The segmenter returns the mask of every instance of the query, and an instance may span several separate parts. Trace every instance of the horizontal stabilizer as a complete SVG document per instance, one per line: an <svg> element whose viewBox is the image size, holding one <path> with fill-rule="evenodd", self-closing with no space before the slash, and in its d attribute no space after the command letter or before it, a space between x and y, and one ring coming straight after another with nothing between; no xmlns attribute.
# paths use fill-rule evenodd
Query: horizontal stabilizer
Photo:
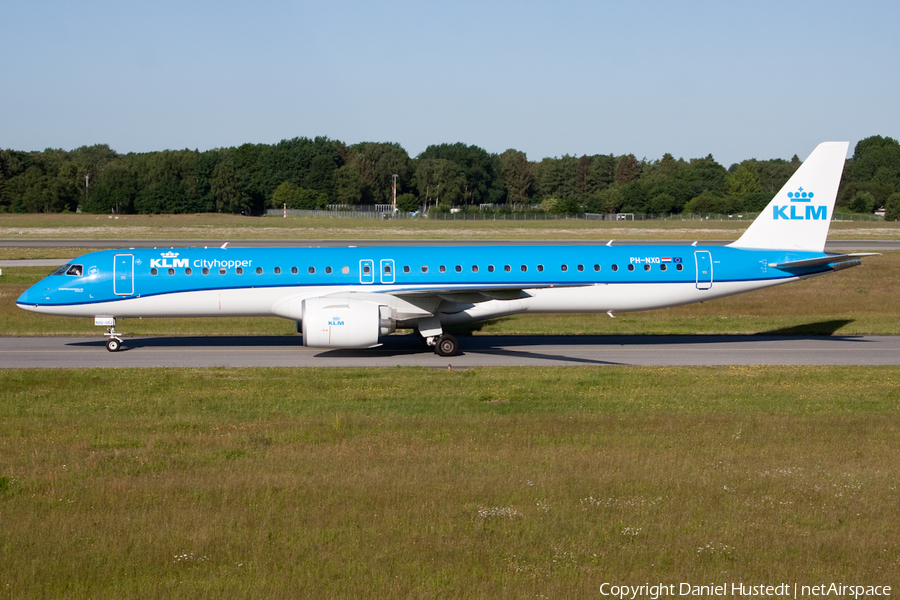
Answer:
<svg viewBox="0 0 900 600"><path fill-rule="evenodd" d="M869 256L878 255L878 253L854 253L852 254L831 254L827 256L818 258L790 261L782 263L769 263L768 266L774 268L786 269L803 268L826 264L838 264L850 261L857 260L862 257Z"/></svg>

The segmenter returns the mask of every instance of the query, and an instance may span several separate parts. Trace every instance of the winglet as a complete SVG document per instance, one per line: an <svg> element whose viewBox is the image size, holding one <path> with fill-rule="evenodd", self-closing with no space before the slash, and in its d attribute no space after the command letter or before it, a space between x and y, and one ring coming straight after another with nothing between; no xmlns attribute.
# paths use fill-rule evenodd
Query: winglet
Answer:
<svg viewBox="0 0 900 600"><path fill-rule="evenodd" d="M810 155L740 238L728 246L755 249L784 249L823 252L845 161L850 142L825 142L816 147Z"/></svg>

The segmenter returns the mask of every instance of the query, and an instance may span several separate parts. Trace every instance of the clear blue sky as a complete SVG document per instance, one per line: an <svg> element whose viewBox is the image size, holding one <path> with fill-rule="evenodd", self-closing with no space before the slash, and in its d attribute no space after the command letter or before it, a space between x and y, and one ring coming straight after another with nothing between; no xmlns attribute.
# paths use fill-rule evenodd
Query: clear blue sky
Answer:
<svg viewBox="0 0 900 600"><path fill-rule="evenodd" d="M746 158L804 158L819 141L860 139L873 135L900 137L900 3L895 1L817 2L767 1L601 1L311 2L224 0L139 2L94 0L75 1L6 2L0 28L0 148L38 150L106 143L119 152L228 147L248 143L274 143L284 138L326 136L349 143L364 141L398 142L414 157L430 144L464 142L498 153L512 147L527 153L530 160L566 154L631 154L654 161L667 152L684 159L712 154L724 166Z"/></svg>

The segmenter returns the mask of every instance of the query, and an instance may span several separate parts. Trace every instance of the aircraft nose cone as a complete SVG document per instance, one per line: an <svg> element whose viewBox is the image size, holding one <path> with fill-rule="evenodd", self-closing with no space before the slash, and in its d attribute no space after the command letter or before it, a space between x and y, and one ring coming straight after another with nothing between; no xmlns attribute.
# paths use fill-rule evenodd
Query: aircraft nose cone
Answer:
<svg viewBox="0 0 900 600"><path fill-rule="evenodd" d="M30 307L38 306L46 296L44 288L46 286L40 287L36 285L30 288L20 295L16 302L18 306L27 310Z"/></svg>

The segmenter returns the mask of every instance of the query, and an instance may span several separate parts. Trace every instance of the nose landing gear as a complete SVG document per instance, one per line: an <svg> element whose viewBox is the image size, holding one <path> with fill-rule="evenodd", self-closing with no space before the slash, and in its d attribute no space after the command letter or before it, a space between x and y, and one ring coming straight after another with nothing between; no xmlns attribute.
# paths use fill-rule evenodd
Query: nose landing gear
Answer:
<svg viewBox="0 0 900 600"><path fill-rule="evenodd" d="M104 335L108 338L106 345L107 350L110 352L116 352L120 350L122 345L122 337L115 329L115 318L107 317L95 317L95 325L100 326L105 326L108 332Z"/></svg>
<svg viewBox="0 0 900 600"><path fill-rule="evenodd" d="M117 352L121 347L122 341L117 337L110 337L107 341L106 346L108 351L113 352ZM114 335L112 334L106 334L109 335Z"/></svg>

